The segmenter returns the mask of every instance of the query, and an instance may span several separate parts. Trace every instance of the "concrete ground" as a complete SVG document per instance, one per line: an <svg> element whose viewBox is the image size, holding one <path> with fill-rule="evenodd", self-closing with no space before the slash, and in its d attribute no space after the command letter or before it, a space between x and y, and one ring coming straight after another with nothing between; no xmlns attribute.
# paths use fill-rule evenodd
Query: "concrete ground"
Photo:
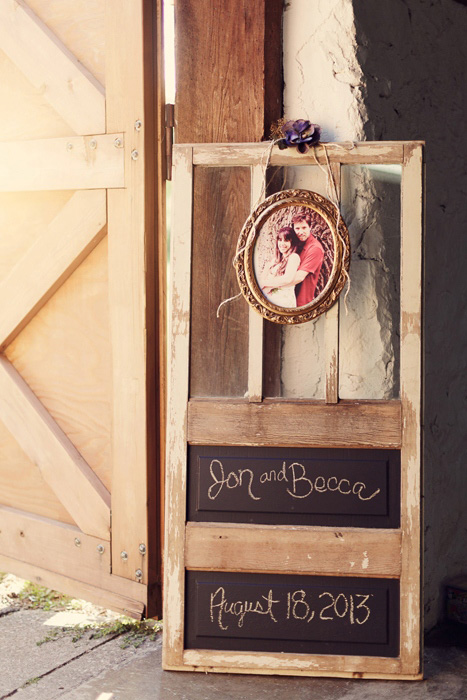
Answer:
<svg viewBox="0 0 467 700"><path fill-rule="evenodd" d="M55 637L53 630L63 623L63 614L39 609L25 609L6 600L2 609L0 599L0 700L8 698L47 700L202 700L284 699L297 700L372 700L376 698L395 700L467 700L467 634L463 628L446 628L430 636L425 651L425 680L420 682L401 682L260 676L165 672L161 670L161 634L154 641L147 640L137 648L130 645L122 649L122 637L91 638L90 631L74 642L71 635L60 633ZM83 614L92 616L93 611L85 608Z"/></svg>

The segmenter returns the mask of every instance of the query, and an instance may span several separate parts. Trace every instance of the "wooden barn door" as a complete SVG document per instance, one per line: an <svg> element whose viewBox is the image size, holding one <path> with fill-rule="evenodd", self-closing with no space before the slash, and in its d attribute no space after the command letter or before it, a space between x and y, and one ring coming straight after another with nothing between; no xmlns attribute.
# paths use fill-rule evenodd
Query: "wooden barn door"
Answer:
<svg viewBox="0 0 467 700"><path fill-rule="evenodd" d="M148 498L157 498L156 480L159 413L154 396L158 378L157 294L154 235L160 217L161 186L153 188L160 165L154 142L159 115L154 65L158 54L159 3L94 0L0 0L0 493L0 569L140 617L147 610L150 589L153 614L158 608L160 547L157 522L148 525Z"/></svg>

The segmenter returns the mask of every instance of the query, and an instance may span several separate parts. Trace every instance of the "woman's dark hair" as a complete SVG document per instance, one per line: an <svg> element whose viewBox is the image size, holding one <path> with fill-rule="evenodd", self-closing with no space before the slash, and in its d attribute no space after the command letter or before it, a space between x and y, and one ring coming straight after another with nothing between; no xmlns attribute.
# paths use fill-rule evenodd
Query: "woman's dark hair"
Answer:
<svg viewBox="0 0 467 700"><path fill-rule="evenodd" d="M280 228L277 233L275 245L275 259L271 267L275 266L275 274L280 275L284 274L287 265L288 257L299 249L300 245L300 241L295 232L292 226L285 226ZM278 245L279 238L291 242L289 254L285 258L279 250Z"/></svg>

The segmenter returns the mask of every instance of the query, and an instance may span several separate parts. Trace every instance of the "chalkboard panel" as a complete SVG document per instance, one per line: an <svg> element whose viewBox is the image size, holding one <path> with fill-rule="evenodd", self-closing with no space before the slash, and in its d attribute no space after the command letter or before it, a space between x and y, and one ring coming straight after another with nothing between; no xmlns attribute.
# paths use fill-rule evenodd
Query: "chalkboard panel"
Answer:
<svg viewBox="0 0 467 700"><path fill-rule="evenodd" d="M395 657L399 655L399 581L388 579L275 575L221 572L188 571L186 581L186 606L185 647L201 649L376 656Z"/></svg>
<svg viewBox="0 0 467 700"><path fill-rule="evenodd" d="M257 448L206 446L190 446L188 454L188 521L338 526L396 528L400 522L400 452L395 450Z"/></svg>

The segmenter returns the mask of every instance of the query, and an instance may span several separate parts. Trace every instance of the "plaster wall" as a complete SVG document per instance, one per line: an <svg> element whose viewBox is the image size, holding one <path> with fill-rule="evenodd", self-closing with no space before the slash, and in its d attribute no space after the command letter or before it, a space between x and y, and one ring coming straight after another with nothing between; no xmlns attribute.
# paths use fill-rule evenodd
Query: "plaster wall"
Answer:
<svg viewBox="0 0 467 700"><path fill-rule="evenodd" d="M467 410L465 293L466 223L465 197L467 188L466 141L463 119L466 109L465 73L467 65L467 7L452 0L314 0L312 12L308 0L289 0L284 13L284 109L286 118L307 118L323 127L322 141L423 139L427 143L425 330L425 626L430 629L442 615L442 585L447 577L467 572L466 543L467 519L465 504L467 471L464 466L467 450L466 438ZM345 338L346 359L341 367L341 396L374 398L394 396L398 392L397 318L397 250L398 190L397 173L364 170L347 173L344 190L343 213L350 230L353 259L348 315L341 309L341 337ZM308 379L287 376L288 359L304 350L316 353L318 367L323 359L317 327L307 345L300 347L300 335L284 337L283 395L297 395L299 381L310 384L309 394L319 396L321 390L310 366ZM292 174L292 184L300 184L300 178Z"/></svg>

